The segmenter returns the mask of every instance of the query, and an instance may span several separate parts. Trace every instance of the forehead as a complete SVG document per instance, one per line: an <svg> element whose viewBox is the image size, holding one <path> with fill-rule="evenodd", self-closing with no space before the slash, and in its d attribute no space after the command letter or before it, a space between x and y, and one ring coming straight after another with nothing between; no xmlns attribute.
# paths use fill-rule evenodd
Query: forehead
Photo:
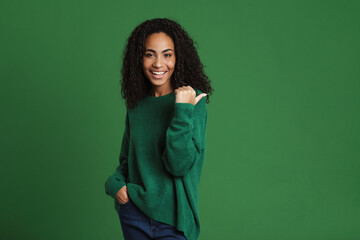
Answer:
<svg viewBox="0 0 360 240"><path fill-rule="evenodd" d="M174 44L172 39L166 34L162 32L158 33L154 33L148 36L145 41L145 48L148 49L150 48L154 50L159 49L159 50L163 49L168 48L174 49Z"/></svg>

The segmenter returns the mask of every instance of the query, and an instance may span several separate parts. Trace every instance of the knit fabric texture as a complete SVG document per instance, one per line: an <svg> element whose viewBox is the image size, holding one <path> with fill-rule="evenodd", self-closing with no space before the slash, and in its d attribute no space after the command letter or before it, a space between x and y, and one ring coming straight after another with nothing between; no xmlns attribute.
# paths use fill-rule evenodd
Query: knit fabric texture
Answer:
<svg viewBox="0 0 360 240"><path fill-rule="evenodd" d="M200 233L200 226L198 193L201 173L205 155L207 118L206 97L202 98L196 105L189 103L176 103L174 92L158 97L148 96L141 100L136 108L126 110L125 125L119 157L119 163L114 173L105 181L105 192L115 200L114 205L117 211L121 205L116 199L116 194L123 186L127 186L129 198L145 215L155 220L174 226L179 230L183 231L187 240L197 240ZM198 96L202 91L195 89Z"/></svg>

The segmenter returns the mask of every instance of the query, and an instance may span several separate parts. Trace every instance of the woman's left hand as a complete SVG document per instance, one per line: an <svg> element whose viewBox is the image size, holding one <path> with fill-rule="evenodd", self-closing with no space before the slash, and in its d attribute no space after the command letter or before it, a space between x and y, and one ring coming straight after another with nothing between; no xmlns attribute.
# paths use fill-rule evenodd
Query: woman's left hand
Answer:
<svg viewBox="0 0 360 240"><path fill-rule="evenodd" d="M183 86L176 89L175 90L175 98L176 96L175 102L178 103L190 103L194 105L196 105L201 99L207 95L206 93L202 93L197 96L196 95L196 91L190 86Z"/></svg>

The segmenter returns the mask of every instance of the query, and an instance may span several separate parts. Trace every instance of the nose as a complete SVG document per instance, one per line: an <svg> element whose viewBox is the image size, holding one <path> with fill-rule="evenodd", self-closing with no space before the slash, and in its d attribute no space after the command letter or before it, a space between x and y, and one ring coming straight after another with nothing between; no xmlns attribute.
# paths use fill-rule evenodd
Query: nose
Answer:
<svg viewBox="0 0 360 240"><path fill-rule="evenodd" d="M161 67L162 67L163 63L161 57L156 57L156 58L153 63L153 66L158 68Z"/></svg>

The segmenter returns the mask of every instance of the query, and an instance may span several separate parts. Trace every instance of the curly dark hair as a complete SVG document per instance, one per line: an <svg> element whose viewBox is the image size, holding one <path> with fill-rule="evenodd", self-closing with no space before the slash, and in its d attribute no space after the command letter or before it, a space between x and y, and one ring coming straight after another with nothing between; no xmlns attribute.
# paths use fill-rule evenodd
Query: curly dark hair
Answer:
<svg viewBox="0 0 360 240"><path fill-rule="evenodd" d="M148 36L154 33L162 32L168 35L174 42L176 61L174 71L171 78L171 83L174 89L184 86L190 86L194 89L198 89L202 92L207 93L206 102L209 103L209 95L212 95L213 90L209 80L203 69L204 67L199 57L193 41L187 33L176 21L165 18L154 18L156 19L146 20L135 28L128 39L123 54L123 63L121 71L122 79L120 80L122 97L125 99L125 103L128 108L134 108L138 101L149 95L152 87L150 82L143 71L143 55L145 51L145 41Z"/></svg>

